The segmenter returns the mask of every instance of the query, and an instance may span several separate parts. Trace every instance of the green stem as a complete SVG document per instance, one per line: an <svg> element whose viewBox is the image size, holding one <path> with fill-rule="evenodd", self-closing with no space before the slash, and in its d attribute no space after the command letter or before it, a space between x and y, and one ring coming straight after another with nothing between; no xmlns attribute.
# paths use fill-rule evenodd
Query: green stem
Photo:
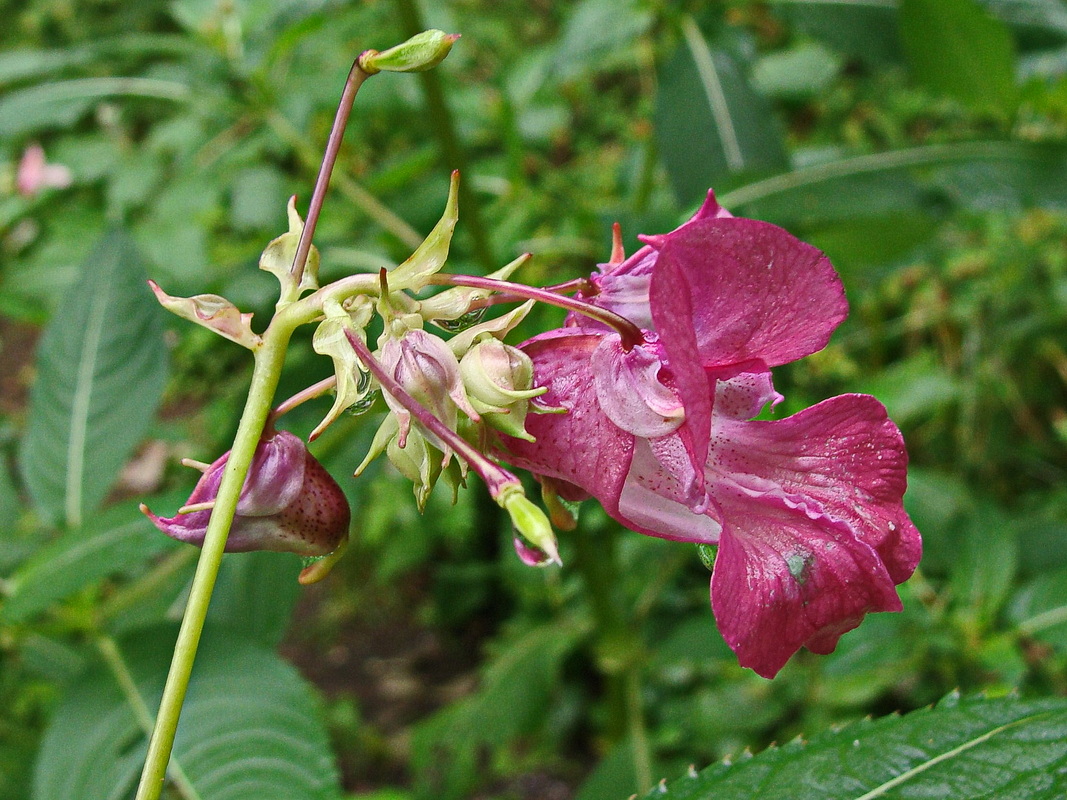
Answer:
<svg viewBox="0 0 1067 800"><path fill-rule="evenodd" d="M438 138L446 168L450 170L457 170L468 179L461 182L459 188L459 199L467 230L473 247L475 259L486 273L494 272L497 263L493 255L486 227L483 221L479 206L471 191L471 183L467 159L456 132L455 120L447 103L439 74L433 70L418 73L425 96L430 118ZM422 31L425 27L415 0L396 0L404 35L411 37Z"/></svg>
<svg viewBox="0 0 1067 800"><path fill-rule="evenodd" d="M273 398L280 376L288 342L294 327L282 324L280 314L263 335L262 343L255 353L255 364L248 396L232 449L226 465L197 566L148 750L136 800L158 800L162 789L181 711L214 586L241 490L270 411Z"/></svg>
<svg viewBox="0 0 1067 800"><path fill-rule="evenodd" d="M114 639L105 635L101 635L96 638L97 647L116 680L139 725L146 735L151 733L155 722ZM178 791L187 800L201 800L200 795L176 758L170 760L168 772Z"/></svg>

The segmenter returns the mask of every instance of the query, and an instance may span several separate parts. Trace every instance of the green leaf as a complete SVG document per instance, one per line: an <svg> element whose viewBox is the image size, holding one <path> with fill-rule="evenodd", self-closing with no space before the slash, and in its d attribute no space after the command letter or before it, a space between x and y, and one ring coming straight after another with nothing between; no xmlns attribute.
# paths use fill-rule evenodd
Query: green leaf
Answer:
<svg viewBox="0 0 1067 800"><path fill-rule="evenodd" d="M843 54L870 62L897 61L901 55L898 29L896 0L850 0L846 3L839 0L770 0L775 12L800 30L821 41Z"/></svg>
<svg viewBox="0 0 1067 800"><path fill-rule="evenodd" d="M533 629L512 643L491 663L479 692L441 711L416 729L412 745L413 758L424 793L440 798L468 797L479 776L479 753L485 747L503 747L517 736L530 731L545 718L554 691L558 687L557 677L564 657L572 650L582 633L581 629L573 625L550 624Z"/></svg>
<svg viewBox="0 0 1067 800"><path fill-rule="evenodd" d="M554 76L564 80L585 74L592 74L621 66L625 61L633 59L633 45L636 39L647 31L653 20L652 14L637 0L583 0L575 4L560 35L552 68Z"/></svg>
<svg viewBox="0 0 1067 800"><path fill-rule="evenodd" d="M42 549L8 580L8 597L0 608L0 622L11 623L23 621L103 578L138 566L162 551L174 547L174 542L158 532L132 503L111 509L92 518L85 527L74 530Z"/></svg>
<svg viewBox="0 0 1067 800"><path fill-rule="evenodd" d="M1009 25L1020 39L1022 46L1046 47L1067 41L1067 9L1061 0L981 0L981 4L992 14Z"/></svg>
<svg viewBox="0 0 1067 800"><path fill-rule="evenodd" d="M1013 111L1016 100L1014 44L1010 32L1004 24L991 16L974 0L900 0L900 28L905 54L915 78L931 90L948 95L977 110L996 111L1008 115Z"/></svg>
<svg viewBox="0 0 1067 800"><path fill-rule="evenodd" d="M660 67L654 120L657 140L675 194L682 204L695 204L703 198L709 186L721 185L724 179L734 174L772 171L784 168L788 163L778 125L766 101L753 90L739 64L724 50L711 48L691 18L686 17L682 23L683 42L673 57Z"/></svg>
<svg viewBox="0 0 1067 800"><path fill-rule="evenodd" d="M842 64L840 57L820 44L804 44L794 48L769 54L759 59L753 67L752 78L754 86L765 96L790 100L805 100L814 97L827 89L839 74Z"/></svg>
<svg viewBox="0 0 1067 800"><path fill-rule="evenodd" d="M307 685L294 669L271 651L226 629L207 628L200 646L174 748L174 756L198 797L213 800L331 800L339 795L338 777L324 728ZM121 798L130 794L139 774L145 751L145 738L112 673L98 666L74 683L60 703L46 731L36 765L33 800L69 800L73 798ZM176 631L169 628L140 633L119 646L139 692L150 709L157 708Z"/></svg>
<svg viewBox="0 0 1067 800"><path fill-rule="evenodd" d="M956 604L965 607L960 609L965 615L974 617L981 626L990 626L1011 591L1019 560L1019 545L1014 531L1007 520L990 504L982 504L971 515L965 530L962 542L951 569L951 584Z"/></svg>
<svg viewBox="0 0 1067 800"><path fill-rule="evenodd" d="M191 97L190 89L184 84L166 80L132 77L107 77L75 79L48 83L12 92L0 100L0 137L21 137L39 130L57 127L69 127L79 120L96 102L115 97L129 97L184 101Z"/></svg>
<svg viewBox="0 0 1067 800"><path fill-rule="evenodd" d="M21 452L21 473L37 507L45 516L75 528L100 504L132 450L149 427L166 379L167 357L163 336L162 312L148 290L142 260L125 233L115 230L107 235L83 262L79 279L61 296L57 312L42 336L37 356L37 379L31 392L29 421Z"/></svg>
<svg viewBox="0 0 1067 800"><path fill-rule="evenodd" d="M1019 589L1009 605L1007 615L1019 633L1032 637L1052 645L1062 652L1067 652L1067 568L1042 574Z"/></svg>
<svg viewBox="0 0 1067 800"><path fill-rule="evenodd" d="M815 736L808 743L798 740L731 764L720 764L654 789L646 795L647 800L868 800L879 798L1026 798L1030 800L1057 800L1067 791L1067 701L1059 698L1025 702L1014 698L991 700L978 698L961 701L952 695L934 708L855 724Z"/></svg>
<svg viewBox="0 0 1067 800"><path fill-rule="evenodd" d="M754 182L719 196L719 202L732 212L794 228L810 228L846 220L878 217L891 211L936 209L939 204L949 203L972 209L1017 208L1041 205L1067 209L1067 148L1010 142L960 142L956 144L930 145L829 161Z"/></svg>
<svg viewBox="0 0 1067 800"><path fill-rule="evenodd" d="M293 609L300 595L300 585L297 579L302 567L300 559L290 554L261 551L249 553L234 553L224 556L207 620L239 630L247 637L267 646L274 647L279 643L287 630Z"/></svg>

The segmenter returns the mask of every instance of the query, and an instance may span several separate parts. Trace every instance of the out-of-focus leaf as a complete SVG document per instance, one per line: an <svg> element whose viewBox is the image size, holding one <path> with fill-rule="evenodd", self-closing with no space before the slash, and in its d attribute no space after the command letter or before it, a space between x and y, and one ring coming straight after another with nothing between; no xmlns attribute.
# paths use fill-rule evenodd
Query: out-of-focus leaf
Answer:
<svg viewBox="0 0 1067 800"><path fill-rule="evenodd" d="M93 104L106 98L125 97L161 99L171 101L184 101L190 98L190 91L186 85L172 81L137 77L118 77L114 78L88 78L48 83L12 92L0 100L0 137L20 137L45 128L68 127L78 121Z"/></svg>
<svg viewBox="0 0 1067 800"><path fill-rule="evenodd" d="M955 476L911 467L908 477L908 490L905 496L905 506L911 518L923 535L923 569L926 574L941 574L947 572L955 562L960 549L965 516L975 501L965 485Z"/></svg>
<svg viewBox="0 0 1067 800"><path fill-rule="evenodd" d="M869 380L862 383L860 390L878 397L886 406L892 418L899 424L911 424L952 402L958 397L959 389L953 379L935 359L932 353L925 350L898 362L877 373Z"/></svg>
<svg viewBox="0 0 1067 800"><path fill-rule="evenodd" d="M40 551L8 580L8 596L0 608L0 621L10 623L23 621L96 581L140 565L160 552L175 546L174 542L159 533L136 507L131 503L116 507L93 517L84 527L71 531Z"/></svg>
<svg viewBox="0 0 1067 800"><path fill-rule="evenodd" d="M221 566L208 617L208 621L240 630L242 634L268 647L276 647L287 629L292 612L300 593L300 586L297 579L302 567L299 558L288 554L268 552L226 554Z"/></svg>
<svg viewBox="0 0 1067 800"><path fill-rule="evenodd" d="M1041 575L1026 584L1016 593L1008 607L1008 616L1019 632L1052 645L1062 652L1067 652L1067 570L1059 570Z"/></svg>
<svg viewBox="0 0 1067 800"><path fill-rule="evenodd" d="M230 216L233 226L238 230L252 230L276 227L282 217L281 213L285 203L284 176L275 168L268 166L259 166L244 170L237 175L232 183Z"/></svg>
<svg viewBox="0 0 1067 800"><path fill-rule="evenodd" d="M805 44L793 49L769 54L759 59L752 69L752 82L756 89L766 96L790 100L803 100L813 97L827 88L837 76L842 65L840 57L821 44Z"/></svg>
<svg viewBox="0 0 1067 800"><path fill-rule="evenodd" d="M0 86L20 81L44 77L66 69L81 67L98 60L117 56L172 55L188 55L202 48L188 38L173 35L133 33L127 35L95 41L91 44L59 50L18 49L0 54Z"/></svg>
<svg viewBox="0 0 1067 800"><path fill-rule="evenodd" d="M652 13L637 0L582 0L573 7L559 41L553 66L555 77L566 80L580 74L592 73L616 67L631 58L632 43L647 30L652 21Z"/></svg>
<svg viewBox="0 0 1067 800"><path fill-rule="evenodd" d="M974 0L900 0L900 25L905 54L915 78L931 90L949 95L976 109L1011 114L1016 100L1014 46L1010 32L1004 24L991 16Z"/></svg>
<svg viewBox="0 0 1067 800"><path fill-rule="evenodd" d="M952 695L935 708L858 723L815 736L809 741L797 740L730 764L713 765L696 775L683 777L647 793L646 800L797 800L852 800L881 797L1024 797L1028 800L1055 800L1067 792L1067 700L1055 699L1032 701L975 699L962 701Z"/></svg>
<svg viewBox="0 0 1067 800"><path fill-rule="evenodd" d="M981 4L992 14L1009 25L1022 41L1023 45L1046 46L1067 41L1067 7L1059 0L980 0Z"/></svg>
<svg viewBox="0 0 1067 800"><path fill-rule="evenodd" d="M480 751L487 747L502 747L521 733L527 732L543 719L557 683L556 678L564 656L571 650L582 634L582 629L574 625L551 624L534 629L515 641L493 661L486 673L483 686L478 693L440 712L416 729L413 742L413 762L418 772L418 782L424 795L440 798L458 798L468 796L479 775L478 766Z"/></svg>
<svg viewBox="0 0 1067 800"><path fill-rule="evenodd" d="M740 65L724 50L712 49L691 18L685 17L682 24L683 40L675 54L659 69L654 123L658 144L675 194L682 204L698 203L704 196L709 186L721 185L728 176L740 173L766 172L784 168L788 162L778 125L767 102L752 89Z"/></svg>
<svg viewBox="0 0 1067 800"><path fill-rule="evenodd" d="M950 572L951 586L959 612L983 626L989 625L999 612L1011 589L1018 565L1019 545L1010 522L989 505L972 511L965 528L962 542Z"/></svg>
<svg viewBox="0 0 1067 800"><path fill-rule="evenodd" d="M270 650L230 630L206 628L174 745L174 756L198 797L218 800L331 800L339 795L338 777L325 731L306 683L293 669ZM145 752L145 738L113 675L98 666L70 687L55 713L44 736L35 771L33 800L68 800L72 798L116 798L126 796L136 784ZM139 633L120 646L140 693L150 709L158 705L176 631L169 629Z"/></svg>
<svg viewBox="0 0 1067 800"><path fill-rule="evenodd" d="M939 206L955 204L978 211L999 208L1015 209L1033 206L1067 208L1067 148L1011 142L974 142L943 145L933 145L848 158L817 164L758 181L719 196L720 202L732 212L773 222L802 232L844 220L883 216L891 212L935 211Z"/></svg>
<svg viewBox="0 0 1067 800"><path fill-rule="evenodd" d="M127 235L117 230L107 234L82 264L80 278L62 295L57 312L42 337L37 356L37 378L31 393L29 421L20 456L22 475L38 509L51 519L75 528L101 502L130 453L150 425L166 379L167 361L161 310L148 289L141 259Z"/></svg>
<svg viewBox="0 0 1067 800"><path fill-rule="evenodd" d="M770 0L775 12L800 30L826 43L839 52L868 61L881 62L897 60L901 55L897 16L897 0L858 0L843 3L839 0Z"/></svg>
<svg viewBox="0 0 1067 800"><path fill-rule="evenodd" d="M635 761L632 742L628 739L624 739L615 745L600 762L578 790L574 800L602 800L606 798L621 798L631 796L638 782L635 767Z"/></svg>

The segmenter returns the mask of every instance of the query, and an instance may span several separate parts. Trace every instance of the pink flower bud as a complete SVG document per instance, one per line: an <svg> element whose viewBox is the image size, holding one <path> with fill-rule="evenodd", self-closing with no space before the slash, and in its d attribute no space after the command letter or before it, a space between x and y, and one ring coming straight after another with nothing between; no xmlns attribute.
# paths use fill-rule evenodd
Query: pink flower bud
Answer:
<svg viewBox="0 0 1067 800"><path fill-rule="evenodd" d="M227 552L266 550L295 553L306 556L321 556L334 551L349 530L350 511L346 497L331 476L309 452L301 439L283 430L259 442L241 493L226 547ZM229 455L228 451L207 468L194 489L185 507L188 511L168 519L153 515L144 504L141 509L162 532L175 539L202 547L212 511L209 504L215 501Z"/></svg>

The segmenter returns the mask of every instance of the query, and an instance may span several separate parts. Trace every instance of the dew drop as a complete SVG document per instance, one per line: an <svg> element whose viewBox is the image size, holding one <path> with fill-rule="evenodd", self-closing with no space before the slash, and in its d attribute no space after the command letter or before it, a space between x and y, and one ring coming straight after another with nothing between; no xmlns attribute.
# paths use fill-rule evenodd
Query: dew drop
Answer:
<svg viewBox="0 0 1067 800"><path fill-rule="evenodd" d="M433 323L442 329L451 333L457 333L465 330L480 322L486 311L485 307L480 307L469 311L457 318L452 320L440 319L434 319Z"/></svg>

